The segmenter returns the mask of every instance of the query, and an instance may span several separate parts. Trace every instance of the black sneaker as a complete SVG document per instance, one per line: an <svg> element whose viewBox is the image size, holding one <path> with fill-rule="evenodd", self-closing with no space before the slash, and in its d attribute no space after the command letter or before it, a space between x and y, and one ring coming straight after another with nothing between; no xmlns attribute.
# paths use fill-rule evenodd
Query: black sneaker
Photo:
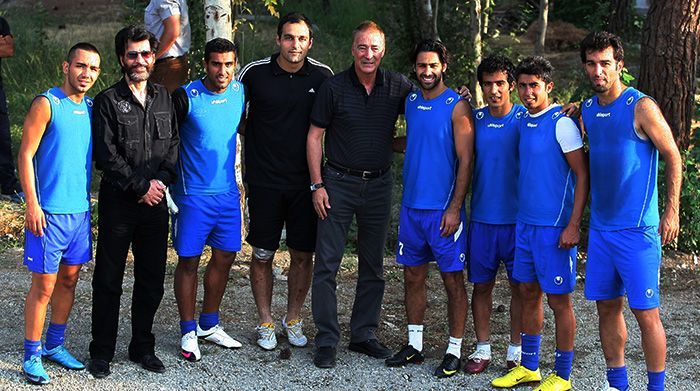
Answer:
<svg viewBox="0 0 700 391"><path fill-rule="evenodd" d="M420 364L424 361L424 357L420 351L416 350L413 346L409 345L405 345L400 351L393 356L385 360L385 364L389 367L397 367L404 366L411 363L416 364Z"/></svg>
<svg viewBox="0 0 700 391"><path fill-rule="evenodd" d="M371 339L366 341L360 342L351 342L348 346L349 350L365 354L371 357L382 359L387 359L392 355L390 350L376 339Z"/></svg>
<svg viewBox="0 0 700 391"><path fill-rule="evenodd" d="M333 347L323 347L318 347L313 359L314 365L319 368L331 368L335 367L336 363L336 349Z"/></svg>
<svg viewBox="0 0 700 391"><path fill-rule="evenodd" d="M439 378L445 378L450 377L457 373L461 366L461 360L452 354L446 354L443 359L442 363L435 369L434 375Z"/></svg>
<svg viewBox="0 0 700 391"><path fill-rule="evenodd" d="M89 372L93 377L97 379L101 379L106 377L110 375L110 365L108 361L101 359L91 359L87 367Z"/></svg>

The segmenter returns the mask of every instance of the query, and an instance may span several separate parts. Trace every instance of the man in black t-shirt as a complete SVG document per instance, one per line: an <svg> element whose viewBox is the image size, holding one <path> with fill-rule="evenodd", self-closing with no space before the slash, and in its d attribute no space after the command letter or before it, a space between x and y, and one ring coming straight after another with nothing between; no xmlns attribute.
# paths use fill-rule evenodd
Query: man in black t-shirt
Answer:
<svg viewBox="0 0 700 391"><path fill-rule="evenodd" d="M310 182L306 156L306 138L309 127L309 115L318 90L323 81L332 75L330 68L306 56L313 43L313 29L308 17L299 13L289 13L279 20L276 40L280 51L270 57L250 63L242 69L239 79L245 85L248 108L245 130L245 180L247 187L250 222L246 240L253 248L250 272L251 284L259 316L257 344L265 350L273 350L277 344L274 321L271 310L272 284L272 262L280 241L282 229L286 225L286 241L291 260L288 278L287 314L282 318L282 331L287 334L290 344L301 347L308 343L302 328L301 309L310 285L316 236L316 218L311 201Z"/></svg>
<svg viewBox="0 0 700 391"><path fill-rule="evenodd" d="M9 122L7 102L1 75L0 76L0 188L2 194L11 196L14 200L19 200L23 199L23 194L15 173L15 169L11 147L10 123ZM0 58L10 57L14 55L14 41L10 30L10 26L4 18L0 17Z"/></svg>

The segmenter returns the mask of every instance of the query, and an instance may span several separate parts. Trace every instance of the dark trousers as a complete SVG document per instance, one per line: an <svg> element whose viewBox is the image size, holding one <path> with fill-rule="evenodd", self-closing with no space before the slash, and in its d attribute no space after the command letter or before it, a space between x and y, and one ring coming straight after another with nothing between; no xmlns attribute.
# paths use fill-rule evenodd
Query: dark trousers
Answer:
<svg viewBox="0 0 700 391"><path fill-rule="evenodd" d="M0 186L3 193L8 193L14 190L17 183L17 179L15 173L15 167L14 160L11 148L12 143L11 141L10 124L6 98L4 90L0 86Z"/></svg>
<svg viewBox="0 0 700 391"><path fill-rule="evenodd" d="M392 195L392 174L389 172L378 178L366 180L325 167L323 176L331 207L328 211L328 217L318 222L315 263L312 287L312 312L317 331L315 342L317 347L328 346L335 347L340 339L340 330L337 317L336 276L343 257L347 233L354 215L356 219L358 231L358 277L354 302L350 323L351 331L350 342L359 342L376 338L375 331L378 327L380 311L384 292L383 257L390 216Z"/></svg>
<svg viewBox="0 0 700 391"><path fill-rule="evenodd" d="M149 78L150 81L154 83L161 84L171 93L188 81L189 75L189 64L187 54L179 57L171 57L166 59L158 60L155 65L152 73Z"/></svg>
<svg viewBox="0 0 700 391"><path fill-rule="evenodd" d="M117 189L103 181L100 187L98 211L99 215L98 223L99 231L95 268L93 277L92 338L90 345L90 358L111 361L114 356L118 328L123 279L127 254L131 244L134 260L134 283L131 306L132 337L128 350L130 357L139 359L143 354L154 354L155 338L152 332L154 317L164 293L164 279L168 232L168 211L164 201L153 207L138 203L134 194Z"/></svg>

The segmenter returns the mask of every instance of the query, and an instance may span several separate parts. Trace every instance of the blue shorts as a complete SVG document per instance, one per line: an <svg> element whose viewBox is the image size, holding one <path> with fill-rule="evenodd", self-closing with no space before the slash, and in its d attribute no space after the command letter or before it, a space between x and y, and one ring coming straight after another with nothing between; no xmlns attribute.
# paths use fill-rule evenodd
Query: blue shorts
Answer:
<svg viewBox="0 0 700 391"><path fill-rule="evenodd" d="M569 249L559 247L559 240L564 227L558 227L536 226L518 222L516 226L516 245L513 278L520 282L527 283L538 282L543 292L550 294L567 294L573 292L576 281L576 264L577 246Z"/></svg>
<svg viewBox="0 0 700 391"><path fill-rule="evenodd" d="M513 269L515 249L515 224L505 225L498 225L483 223L472 221L469 225L467 240L468 252L467 262L468 280L473 283L487 283L495 280L501 261L505 266L508 277L513 283Z"/></svg>
<svg viewBox="0 0 700 391"><path fill-rule="evenodd" d="M415 209L401 206L398 239L397 263L410 267L422 265L434 260L441 272L452 272L464 270L464 266L466 250L466 235L465 228L466 217L465 212L461 211L460 223L456 232L448 237L441 237L440 232L440 224L444 211Z"/></svg>
<svg viewBox="0 0 700 391"><path fill-rule="evenodd" d="M198 256L202 254L205 244L222 251L235 252L241 250L241 228L240 197L237 191L217 195L173 195L173 199L179 209L178 213L174 215L172 220L173 232L173 246L180 257L187 257Z"/></svg>
<svg viewBox="0 0 700 391"><path fill-rule="evenodd" d="M586 265L585 297L590 300L608 300L623 296L626 291L630 308L642 310L656 308L660 305L659 277L661 260L661 250L660 237L656 225L615 231L599 231L591 228L589 232L588 257Z"/></svg>
<svg viewBox="0 0 700 391"><path fill-rule="evenodd" d="M92 260L92 240L90 224L90 211L80 213L70 214L52 214L44 212L47 224L43 231L43 237L36 236L30 231L25 228L25 240L24 263L30 271L43 274L54 274L58 272L59 264L70 265L80 265Z"/></svg>

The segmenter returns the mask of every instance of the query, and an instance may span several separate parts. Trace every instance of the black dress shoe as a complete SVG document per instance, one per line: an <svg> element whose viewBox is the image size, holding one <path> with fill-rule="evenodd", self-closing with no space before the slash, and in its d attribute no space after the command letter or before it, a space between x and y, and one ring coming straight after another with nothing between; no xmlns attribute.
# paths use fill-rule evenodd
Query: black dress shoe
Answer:
<svg viewBox="0 0 700 391"><path fill-rule="evenodd" d="M90 359L88 366L88 371L94 378L99 379L105 378L111 374L109 362L105 360L101 359Z"/></svg>
<svg viewBox="0 0 700 391"><path fill-rule="evenodd" d="M153 354L146 354L138 358L134 357L130 355L130 360L140 364L142 368L152 372L159 373L164 373L166 369L164 365L160 359Z"/></svg>
<svg viewBox="0 0 700 391"><path fill-rule="evenodd" d="M319 368L331 368L335 367L336 363L336 349L333 347L318 347L313 360L315 366Z"/></svg>
<svg viewBox="0 0 700 391"><path fill-rule="evenodd" d="M382 344L376 339L371 339L366 341L360 342L352 342L348 345L349 350L365 354L372 357L376 358L385 359L391 357L391 351L387 347Z"/></svg>

